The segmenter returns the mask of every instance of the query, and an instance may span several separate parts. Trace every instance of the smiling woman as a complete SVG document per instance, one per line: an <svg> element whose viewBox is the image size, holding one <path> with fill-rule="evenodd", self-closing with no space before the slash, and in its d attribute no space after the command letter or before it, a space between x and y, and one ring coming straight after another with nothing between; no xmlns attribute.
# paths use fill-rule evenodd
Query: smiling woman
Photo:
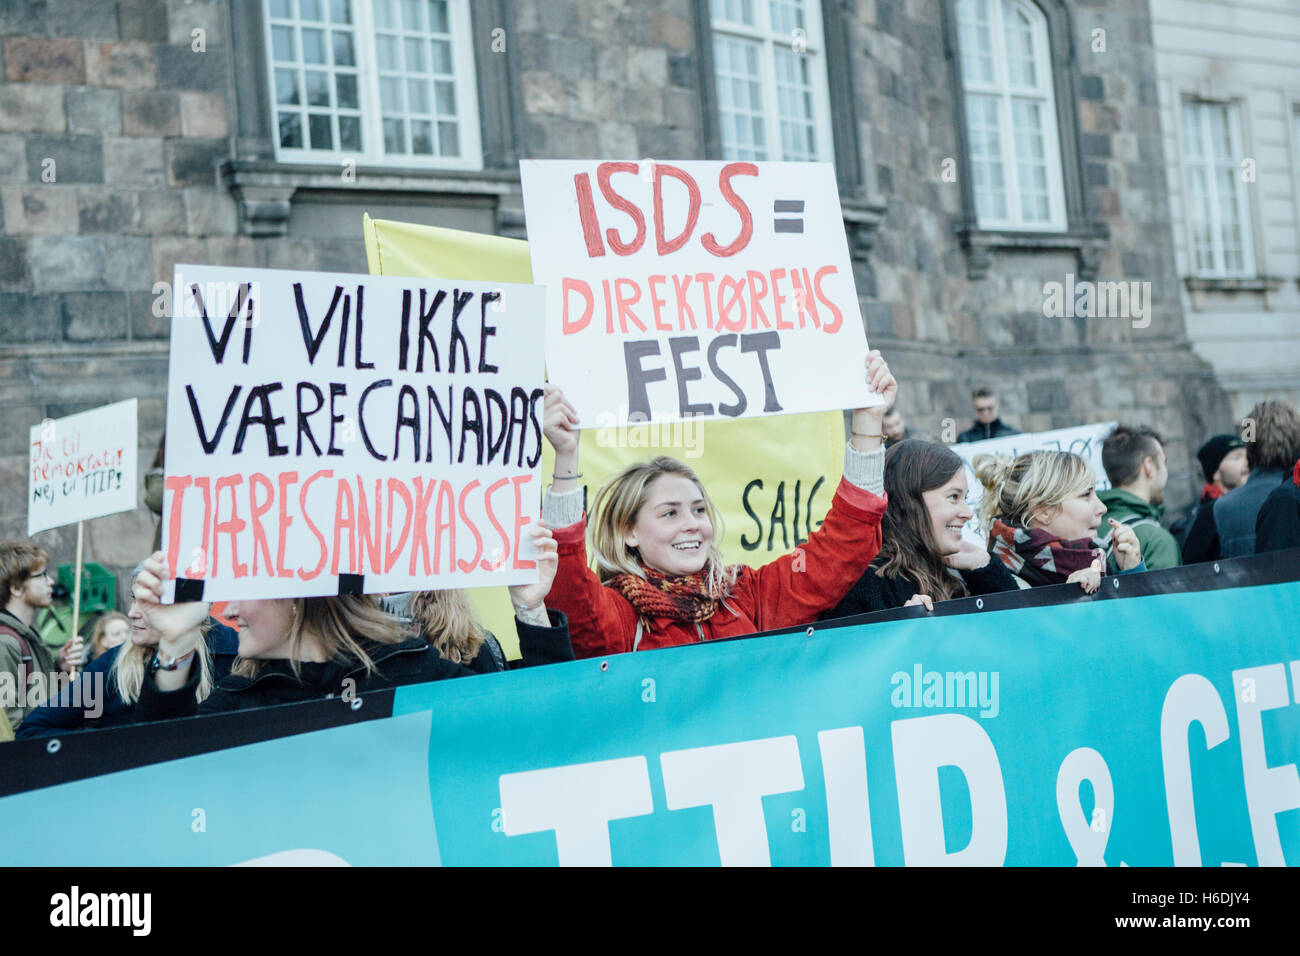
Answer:
<svg viewBox="0 0 1300 956"><path fill-rule="evenodd" d="M967 501L968 487L963 459L941 444L910 438L893 444L885 455L884 488L890 504L882 523L883 544L879 555L841 603L823 617L828 619L866 613L917 603L932 608L933 602L1016 589L1015 579L1000 562L992 561L986 549L963 539L962 528L974 513Z"/></svg>
<svg viewBox="0 0 1300 956"><path fill-rule="evenodd" d="M885 511L881 417L896 395L898 386L878 351L867 354L867 383L884 398L884 404L854 411L843 477L824 522L799 549L760 568L725 564L717 539L720 534L717 512L694 472L682 462L664 456L626 468L596 493L591 512L591 545L597 572L588 567L586 543L587 523L579 484L577 415L558 389L547 386L544 432L556 451L554 482L542 512L556 530L560 559L553 595L554 604L569 616L575 655L589 657L738 636L812 621L842 598L880 548L880 521Z"/></svg>

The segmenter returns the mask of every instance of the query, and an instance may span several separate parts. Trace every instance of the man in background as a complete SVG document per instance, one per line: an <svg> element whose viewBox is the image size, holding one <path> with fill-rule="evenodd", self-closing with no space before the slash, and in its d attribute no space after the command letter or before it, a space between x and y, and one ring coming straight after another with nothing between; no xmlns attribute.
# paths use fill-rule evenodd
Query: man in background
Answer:
<svg viewBox="0 0 1300 956"><path fill-rule="evenodd" d="M1246 419L1254 428L1253 441L1246 441L1247 462L1251 473L1245 483L1237 489L1228 492L1213 503L1214 518L1223 558L1233 558L1255 553L1256 522L1261 507L1272 491L1291 477L1292 466L1300 455L1300 417L1288 403L1280 401L1268 401L1256 404Z"/></svg>
<svg viewBox="0 0 1300 956"><path fill-rule="evenodd" d="M1181 546L1183 564L1191 564L1214 560L1221 557L1219 541L1214 520L1214 502L1226 493L1244 484L1249 474L1245 444L1239 437L1231 434L1220 434L1208 440L1197 453L1205 481L1199 501L1185 517L1170 529Z"/></svg>
<svg viewBox="0 0 1300 956"><path fill-rule="evenodd" d="M1129 426L1120 424L1109 434L1102 444L1102 463L1112 487L1098 493L1098 497L1109 509L1102 522L1104 528L1109 518L1130 526L1137 535L1143 560L1148 571L1180 566L1181 555L1174 537L1162 526L1164 490L1168 480L1168 469L1162 440L1154 430L1146 426Z"/></svg>
<svg viewBox="0 0 1300 956"><path fill-rule="evenodd" d="M1010 435L1020 434L1019 430L1000 421L999 414L999 399L990 387L979 387L972 392L972 404L975 420L971 428L961 433L956 442L961 443L980 441Z"/></svg>

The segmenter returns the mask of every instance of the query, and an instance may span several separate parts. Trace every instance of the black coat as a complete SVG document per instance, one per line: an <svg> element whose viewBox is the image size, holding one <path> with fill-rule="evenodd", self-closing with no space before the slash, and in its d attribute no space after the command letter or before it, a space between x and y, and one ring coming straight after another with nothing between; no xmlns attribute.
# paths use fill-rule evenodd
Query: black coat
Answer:
<svg viewBox="0 0 1300 956"><path fill-rule="evenodd" d="M1300 547L1300 486L1289 479L1271 492L1260 509L1256 523L1255 554Z"/></svg>
<svg viewBox="0 0 1300 956"><path fill-rule="evenodd" d="M421 637L415 636L395 644L383 644L363 639L359 642L376 667L369 674L362 663L351 657L342 657L323 663L300 663L297 676L286 660L262 661L254 678L229 675L202 704L196 702L198 671L191 666L188 681L180 690L160 692L152 679L146 679L136 709L136 720L147 721L239 710L329 698L350 691L358 696L380 690L456 677L475 676L476 671L445 659ZM561 612L549 610L551 627L543 628L515 620L525 667L574 660L566 617ZM349 678L355 685L344 685Z"/></svg>
<svg viewBox="0 0 1300 956"><path fill-rule="evenodd" d="M1221 557L1220 543L1214 517L1214 498L1204 495L1193 511L1191 523L1182 542L1182 564L1187 565L1217 560Z"/></svg>
<svg viewBox="0 0 1300 956"><path fill-rule="evenodd" d="M843 600L832 610L822 615L821 619L826 620L879 611L902 606L914 595L920 592L920 586L905 575L882 577L875 572L882 562L873 562ZM988 564L977 570L960 572L971 596L1018 589L1015 579L1003 564L995 558L990 558Z"/></svg>
<svg viewBox="0 0 1300 956"><path fill-rule="evenodd" d="M985 424L977 421L973 422L972 427L959 434L956 443L964 443L982 441L1000 437L1021 434L1019 430L1004 423L998 418L991 423Z"/></svg>
<svg viewBox="0 0 1300 956"><path fill-rule="evenodd" d="M110 677L112 664L124 646L110 648L92 662L62 691L57 700L38 707L29 714L16 731L16 739L42 737L76 731L102 729L132 724L139 720L134 705L126 702L119 695L116 682ZM233 629L214 621L205 639L213 655L214 679L220 680L229 674L237 653L238 637ZM102 691L101 713L93 718L87 709L90 692L83 686L90 681L97 683ZM197 689L198 667L193 667L193 686ZM80 701L83 706L71 706L76 701Z"/></svg>

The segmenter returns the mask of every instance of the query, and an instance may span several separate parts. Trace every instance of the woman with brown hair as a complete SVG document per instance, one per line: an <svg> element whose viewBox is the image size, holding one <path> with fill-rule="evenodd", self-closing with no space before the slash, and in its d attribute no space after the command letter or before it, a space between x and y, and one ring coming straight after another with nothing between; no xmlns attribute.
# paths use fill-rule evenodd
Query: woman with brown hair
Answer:
<svg viewBox="0 0 1300 956"><path fill-rule="evenodd" d="M941 444L911 438L890 446L885 457L884 487L889 503L882 522L883 543L879 554L845 598L822 619L844 617L919 603L932 611L933 603L963 597L1017 589L1016 581L1000 562L991 561L987 549L962 537L962 529L974 514L967 502L968 489L963 459Z"/></svg>

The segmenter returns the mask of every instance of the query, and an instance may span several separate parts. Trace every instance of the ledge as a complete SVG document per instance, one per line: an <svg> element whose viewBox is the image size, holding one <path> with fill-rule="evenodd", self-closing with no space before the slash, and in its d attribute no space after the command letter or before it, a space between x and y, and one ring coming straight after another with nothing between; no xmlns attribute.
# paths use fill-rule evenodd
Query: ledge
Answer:
<svg viewBox="0 0 1300 956"><path fill-rule="evenodd" d="M523 223L521 192L518 173L513 170L468 171L361 166L346 171L341 165L288 164L262 160L230 160L222 166L222 177L239 205L241 234L253 236L282 236L286 234L294 195L300 190L345 194L350 191L413 193L489 199L495 202L499 231L504 235L522 237Z"/></svg>
<svg viewBox="0 0 1300 956"><path fill-rule="evenodd" d="M1074 252L1078 259L1078 277L1082 280L1094 280L1099 272L1101 255L1109 243L1109 231L1104 223L1094 222L1060 232L985 230L968 225L958 227L957 234L967 253L969 279L984 279L988 274L994 250L1010 250L1018 252Z"/></svg>
<svg viewBox="0 0 1300 956"><path fill-rule="evenodd" d="M1205 311L1208 297L1212 295L1223 295L1227 296L1246 295L1261 299L1265 310L1272 311L1274 304L1274 299L1286 280L1282 277L1273 276L1217 277L1186 276L1183 280L1189 294L1191 308L1195 311Z"/></svg>
<svg viewBox="0 0 1300 956"><path fill-rule="evenodd" d="M842 194L840 201L851 258L865 258L874 244L876 233L886 214L887 204L883 197L877 196L866 197Z"/></svg>

